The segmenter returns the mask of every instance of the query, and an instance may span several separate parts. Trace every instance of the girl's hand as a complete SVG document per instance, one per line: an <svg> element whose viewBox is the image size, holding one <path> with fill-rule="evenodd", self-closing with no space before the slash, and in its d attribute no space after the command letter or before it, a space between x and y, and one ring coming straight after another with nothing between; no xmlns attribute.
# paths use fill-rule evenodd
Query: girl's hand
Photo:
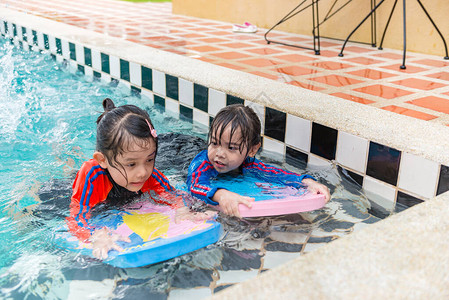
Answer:
<svg viewBox="0 0 449 300"><path fill-rule="evenodd" d="M103 228L98 230L94 231L90 239L92 242L92 253L95 258L100 259L106 259L108 256L108 252L113 249L119 251L123 251L123 249L114 242L119 241L131 242L130 237L125 237L118 234L111 232L108 228Z"/></svg>
<svg viewBox="0 0 449 300"><path fill-rule="evenodd" d="M303 182L306 186L307 184L307 189L312 192L318 194L323 194L325 197L325 202L327 203L330 199L330 193L328 188L324 185L310 178L305 178L307 179L302 180L302 184Z"/></svg>
<svg viewBox="0 0 449 300"><path fill-rule="evenodd" d="M241 219L241 216L238 208L239 204L243 204L250 208L252 207L252 203L255 199L251 197L243 196L233 192L223 189L219 189L215 194L213 198L214 201L218 202L220 207L223 212L231 216L235 216Z"/></svg>

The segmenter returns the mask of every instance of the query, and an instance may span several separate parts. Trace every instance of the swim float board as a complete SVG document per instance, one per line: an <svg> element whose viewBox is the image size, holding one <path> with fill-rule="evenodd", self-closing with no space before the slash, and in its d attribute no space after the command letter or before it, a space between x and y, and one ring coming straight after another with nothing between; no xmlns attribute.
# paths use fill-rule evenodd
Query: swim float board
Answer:
<svg viewBox="0 0 449 300"><path fill-rule="evenodd" d="M218 222L212 220L196 222L188 220L181 220L175 223L176 209L163 205L159 205L147 202L132 205L124 211L109 211L105 214L93 217L89 222L94 226L99 228L106 227L118 234L129 237L132 242L117 242L124 250L120 252L113 250L109 251L108 256L103 262L117 267L125 268L144 266L164 261L196 250L217 242L220 236L221 226ZM66 226L56 234L56 242L58 246L92 257L91 243L83 243L70 233Z"/></svg>
<svg viewBox="0 0 449 300"><path fill-rule="evenodd" d="M226 175L217 177L214 181L214 185L224 188L243 196L247 196L255 198L250 209L245 205L239 204L239 212L242 217L250 217L273 216L289 214L310 211L322 208L325 204L325 196L321 194L316 194L307 190L307 187L297 183L292 183L292 185L287 185L268 178L269 182L250 174L245 174L231 177Z"/></svg>

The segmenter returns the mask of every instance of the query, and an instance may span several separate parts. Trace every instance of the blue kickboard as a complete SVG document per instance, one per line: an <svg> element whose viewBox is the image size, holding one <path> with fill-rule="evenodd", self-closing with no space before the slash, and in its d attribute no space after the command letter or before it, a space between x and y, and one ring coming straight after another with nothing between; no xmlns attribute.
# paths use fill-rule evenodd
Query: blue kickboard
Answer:
<svg viewBox="0 0 449 300"><path fill-rule="evenodd" d="M165 205L159 205L148 202L143 204L139 203L136 209L131 208L124 211L110 211L106 214L96 216L90 220L90 224L98 228L106 227L117 233L130 238L131 242L116 242L124 250L119 252L115 250L109 251L108 256L103 262L121 268L140 267L160 262L203 248L218 241L221 234L221 225L217 222L212 220L204 221L193 221L185 219L175 222L175 209ZM84 243L79 240L68 231L67 225L56 232L55 239L57 246L92 257L91 243Z"/></svg>

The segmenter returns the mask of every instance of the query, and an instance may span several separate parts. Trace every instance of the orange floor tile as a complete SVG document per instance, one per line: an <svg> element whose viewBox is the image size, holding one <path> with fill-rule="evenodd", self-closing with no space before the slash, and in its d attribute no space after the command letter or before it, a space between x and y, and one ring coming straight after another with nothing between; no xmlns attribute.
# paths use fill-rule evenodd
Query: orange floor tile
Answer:
<svg viewBox="0 0 449 300"><path fill-rule="evenodd" d="M63 0L3 0L1 5L14 9L101 33L117 37L148 46L248 73L327 94L331 94L342 99L376 107L415 118L449 125L449 60L443 60L444 48L441 49L441 56L429 55L407 52L406 70L399 69L402 63L402 51L389 49L380 50L370 45L348 43L345 48L343 57L338 57L343 43L336 40L321 38L321 55L315 55L313 51L273 43L267 44L264 38L266 29L261 28L255 34L233 33L231 23L203 19L173 14L171 3L136 3L114 0L79 0L75 1ZM277 40L307 47L312 47L312 37L279 31L270 31L269 36L270 40Z"/></svg>

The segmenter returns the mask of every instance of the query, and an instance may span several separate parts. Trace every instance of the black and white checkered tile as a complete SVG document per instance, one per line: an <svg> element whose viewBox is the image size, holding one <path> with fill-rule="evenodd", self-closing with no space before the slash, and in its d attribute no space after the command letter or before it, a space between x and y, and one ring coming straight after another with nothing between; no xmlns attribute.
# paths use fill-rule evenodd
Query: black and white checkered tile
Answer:
<svg viewBox="0 0 449 300"><path fill-rule="evenodd" d="M406 206L411 206L449 190L449 167L430 160L389 147L354 135L307 120L273 108L268 107L192 82L120 58L111 54L92 49L39 31L6 21L0 20L1 35L25 50L48 50L57 61L65 61L84 74L93 78L124 84L129 87L132 93L143 95L151 99L154 103L191 120L208 126L212 119L221 108L234 103L240 103L251 106L255 110L262 121L263 149L278 152L285 155L287 162L294 164L323 164L333 160L344 174L351 178L367 192L377 195L392 202L396 201Z"/></svg>

